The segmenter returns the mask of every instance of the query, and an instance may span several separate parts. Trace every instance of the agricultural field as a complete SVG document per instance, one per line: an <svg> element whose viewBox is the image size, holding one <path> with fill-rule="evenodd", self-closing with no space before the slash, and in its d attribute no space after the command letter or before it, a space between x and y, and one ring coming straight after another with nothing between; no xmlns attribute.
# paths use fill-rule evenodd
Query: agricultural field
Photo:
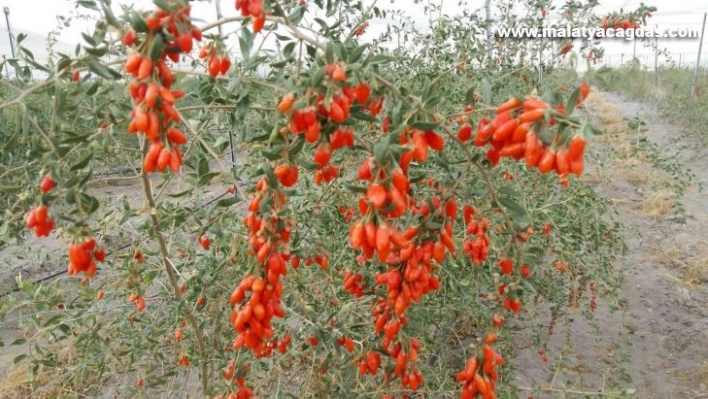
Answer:
<svg viewBox="0 0 708 399"><path fill-rule="evenodd" d="M181 0L156 0L145 9L121 9L107 0L81 0L76 4L96 24L80 41L76 54L57 53L44 65L19 41L18 57L0 64L13 78L0 80L0 367L0 398L576 398L708 398L708 215L706 143L708 100L701 81L691 96L691 71L666 67L654 74L630 63L618 68L592 68L587 54L602 55L600 43L545 48L541 42L495 39L493 45L469 26L484 26L483 12L446 16L431 3L425 9L429 32L403 22L368 41L367 31L374 20L406 20L377 2L240 0L221 18L203 22L191 14L201 6ZM505 12L519 5L503 1L496 4L505 25L539 26L551 7L573 26L642 26L656 9L650 6L598 15L595 1L524 5L525 14ZM552 56L541 74L532 62L544 51ZM569 66L588 63L585 73Z"/></svg>

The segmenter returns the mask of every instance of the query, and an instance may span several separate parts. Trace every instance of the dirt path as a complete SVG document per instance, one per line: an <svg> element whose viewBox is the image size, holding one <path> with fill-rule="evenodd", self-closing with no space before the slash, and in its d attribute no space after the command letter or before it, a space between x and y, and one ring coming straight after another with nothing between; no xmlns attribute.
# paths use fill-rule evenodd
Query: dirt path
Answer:
<svg viewBox="0 0 708 399"><path fill-rule="evenodd" d="M699 191L698 184L708 185L708 165L705 161L705 149L701 149L689 138L681 136L681 129L657 116L658 112L653 107L624 100L616 95L605 94L606 101L617 106L617 114L630 122L636 117L646 121L646 138L658 146L669 161L673 159L695 175L696 181L678 201L685 211L685 224L679 211L672 206L674 198L672 190L666 188L665 176L653 174L644 162L635 166L636 171L648 171L645 179L633 179L630 170L628 182L620 173L618 179L605 188L611 198L621 198L616 207L625 229L629 255L624 259L626 278L624 289L629 302L630 316L634 329L632 347L628 349L632 362L628 370L634 381L632 385L640 397L665 398L669 397L684 398L708 394L708 253L708 195Z"/></svg>
<svg viewBox="0 0 708 399"><path fill-rule="evenodd" d="M701 149L689 138L682 136L679 128L657 116L658 112L652 106L628 101L613 93L600 93L591 97L587 104L587 112L594 117L596 126L607 129L606 136L593 140L592 145L598 148L599 158L590 163L588 178L595 183L598 190L612 201L623 229L628 251L626 256L618 260L616 267L624 272L622 294L627 301L626 312L613 312L601 304L595 314L595 327L586 322L580 313L571 314L569 331L557 331L551 339L550 361L544 364L534 349L523 350L514 361L518 371L514 382L521 387L543 387L535 391L527 391L535 397L581 397L584 393L612 397L665 398L689 398L708 397L708 235L708 196L697 189L698 181L708 185L708 164L704 159L705 149ZM677 178L665 172L679 165L683 177L690 169L696 178L681 198L675 194ZM551 365L561 357L566 366L553 370ZM621 379L622 372L631 377L631 381ZM644 132L636 128L645 121ZM640 141L643 135L647 140L648 146Z"/></svg>

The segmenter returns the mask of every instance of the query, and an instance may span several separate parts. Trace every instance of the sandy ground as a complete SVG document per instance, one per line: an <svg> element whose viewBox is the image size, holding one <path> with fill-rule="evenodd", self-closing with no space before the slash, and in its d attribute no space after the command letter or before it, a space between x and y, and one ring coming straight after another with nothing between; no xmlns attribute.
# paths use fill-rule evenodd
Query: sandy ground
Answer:
<svg viewBox="0 0 708 399"><path fill-rule="evenodd" d="M518 370L512 381L519 387L537 389L520 392L525 397L582 397L586 395L605 397L676 398L708 397L708 228L708 197L692 186L680 200L687 214L685 224L680 224L670 196L656 187L657 175L645 159L632 159L589 168L600 192L613 199L618 216L623 225L628 252L617 264L625 276L622 292L627 302L627 312L612 312L600 302L595 314L596 326L589 325L580 314L572 315L569 341L565 331L559 330L552 336L548 362L543 364L535 349L521 349L512 361ZM708 184L708 166L689 139L681 136L678 128L657 116L656 110L649 106L625 100L611 93L602 93L589 99L587 110L598 119L595 124L615 133L590 144L606 147L626 145L628 121L638 116L647 122L646 138L666 149L683 148L678 158L685 167L692 169L698 180ZM64 268L56 260L63 256L63 244L55 239L30 240L26 243L33 251L20 246L4 248L0 253L0 286L6 287L21 272L23 279L38 279ZM133 206L140 207L141 193L137 180L134 184L106 185L96 189L110 201L107 206L119 206L122 194ZM0 376L7 374L13 358L26 348L6 346L0 349ZM20 336L15 322L0 323L0 336L7 344ZM622 382L618 389L608 382L617 380L623 369L631 378L631 382ZM553 371L550 366L561 357L570 367ZM217 196L224 186L213 186L209 192ZM529 339L522 330L518 337ZM109 235L108 240L121 240ZM131 231L128 224L123 230Z"/></svg>
<svg viewBox="0 0 708 399"><path fill-rule="evenodd" d="M581 397L586 394L603 397L680 398L708 397L708 248L708 197L693 186L678 200L685 209L685 224L681 224L671 193L661 189L661 174L649 165L649 159L627 157L605 163L602 169L591 165L589 174L598 180L598 190L613 201L628 248L627 255L618 260L616 267L624 272L622 294L627 302L627 312L612 312L600 302L595 314L599 337L580 314L571 314L570 339L560 327L551 339L553 350L548 352L549 361L544 364L535 349L522 350L513 361L519 371L514 380L518 386L540 388L527 393L534 397ZM607 129L608 135L590 144L605 146L600 151L626 146L633 133L627 125L637 116L646 122L645 135L649 141L658 144L664 155L677 160L701 182L708 183L708 165L692 140L682 136L679 128L661 118L653 107L626 100L612 93L600 93L588 101L588 111L596 116L596 126ZM552 369L551 365L562 356L569 367L559 370ZM620 380L619 375L623 371L632 379L614 386L609 382Z"/></svg>

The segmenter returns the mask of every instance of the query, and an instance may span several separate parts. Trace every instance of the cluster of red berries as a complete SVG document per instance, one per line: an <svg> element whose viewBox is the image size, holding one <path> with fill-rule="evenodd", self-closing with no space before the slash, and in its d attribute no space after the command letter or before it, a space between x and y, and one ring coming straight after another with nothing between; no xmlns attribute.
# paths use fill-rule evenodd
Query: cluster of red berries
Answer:
<svg viewBox="0 0 708 399"><path fill-rule="evenodd" d="M402 386L416 391L424 379L415 365L420 346L416 339L411 339L409 351L402 351L399 337L402 327L407 324L406 310L415 302L420 301L423 296L440 288L440 282L439 277L432 274L433 269L444 259L446 246L440 240L434 243L429 241L415 248L410 257L401 263L390 266L388 271L376 275L374 281L377 286L385 286L387 291L385 299L379 299L375 300L372 312L374 320L375 332L383 334L383 347L391 356L396 365L392 376L387 376L387 379L400 377Z"/></svg>
<svg viewBox="0 0 708 399"><path fill-rule="evenodd" d="M245 345L257 358L270 356L274 349L284 353L292 338L288 335L279 343L273 340L274 334L271 322L274 317L282 318L286 315L281 304L283 289L281 277L287 273L286 262L290 261L293 268L298 268L299 258L290 256L287 246L290 240L291 222L278 215L286 203L286 198L277 186L277 181L270 182L274 187L270 186L267 178L261 178L256 185L256 190L248 207L249 214L244 218L244 223L249 231L249 255L255 257L260 267L258 271L259 275L247 275L231 294L230 303L233 309L231 316L231 323L238 334L233 343L233 349L237 350ZM244 385L239 392L246 397L252 397L252 391ZM268 201L269 207L265 210L260 209L262 201Z"/></svg>
<svg viewBox="0 0 708 399"><path fill-rule="evenodd" d="M312 104L301 109L293 109L296 99L294 93L289 93L282 98L276 107L278 112L288 115L290 119L287 128L280 129L282 135L285 140L288 132L296 136L302 134L307 143L319 143L313 156L313 161L317 166L314 179L316 184L329 183L340 176L340 172L337 167L329 164L334 152L342 148L354 146L354 133L350 130L339 126L349 118L352 106L357 103L363 106L367 106L371 114L375 116L380 112L383 104L383 97L376 101L371 99L371 90L369 84L361 83L353 87L347 83L346 71L338 64L334 63L325 66L325 74L333 90L328 102L325 93L315 94L313 89L309 89L305 97ZM281 167L278 177L281 183L287 187L293 184L297 179L292 177L298 172L293 171L294 165L287 163L288 169ZM322 140L322 128L326 128L326 140Z"/></svg>
<svg viewBox="0 0 708 399"><path fill-rule="evenodd" d="M628 18L619 16L604 16L600 24L601 28L606 31L610 29L627 31L640 29L641 25L639 21L634 20L632 17Z"/></svg>
<svg viewBox="0 0 708 399"><path fill-rule="evenodd" d="M231 306L235 308L232 313L231 321L238 335L234 343L234 350L244 345L258 357L268 356L275 346L270 340L274 337L271 322L273 316L284 318L284 312L281 306L281 298L283 290L281 277L287 273L286 263L290 257L283 247L290 241L290 222L281 220L277 215L278 211L285 203L285 198L282 193L270 187L264 177L257 183L257 190L249 205L249 213L243 221L250 231L249 244L249 255L254 256L262 267L263 278L251 275L244 278L231 296ZM271 204L269 211L273 213L269 216L260 214L260 202L267 197ZM245 298L250 291L250 296Z"/></svg>
<svg viewBox="0 0 708 399"><path fill-rule="evenodd" d="M551 144L547 145L539 137L538 132L546 117L550 117L548 124L553 127L557 122L554 115L565 116L565 106L561 105L554 109L546 102L533 96L529 96L523 101L513 98L497 107L495 119L491 120L485 117L481 119L474 142L475 146L491 145L487 152L487 158L495 166L503 157L509 157L518 161L524 158L528 168L538 168L539 172L544 174L554 170L559 176L564 177L571 173L580 176L584 168L584 158L585 140L581 135L577 135L567 142L562 144L560 136L556 134ZM589 86L583 82L580 89L580 95L576 101L579 106L589 94Z"/></svg>
<svg viewBox="0 0 708 399"><path fill-rule="evenodd" d="M386 380L388 381L394 378L401 378L401 385L406 388L416 391L424 381L424 377L420 372L415 364L418 360L418 352L421 346L417 339L411 337L406 350L400 342L396 342L392 347L389 340L384 339L384 349L390 356L393 360L394 366L392 374L386 374Z"/></svg>
<svg viewBox="0 0 708 399"><path fill-rule="evenodd" d="M208 72L211 77L216 77L219 75L226 75L231 67L231 62L228 56L221 55L221 54L214 45L200 47L198 54L199 59L207 59L207 68Z"/></svg>
<svg viewBox="0 0 708 399"><path fill-rule="evenodd" d="M238 376L234 377L236 373L236 363L234 360L230 360L228 365L222 372L223 377L228 381L235 380L237 385L239 389L238 392L230 394L227 398L230 399L248 399L254 397L255 395L252 389L247 386L245 382L245 378L242 376ZM244 373L248 371L249 367L247 364L242 366L242 370ZM214 399L224 399L219 395L214 397Z"/></svg>
<svg viewBox="0 0 708 399"><path fill-rule="evenodd" d="M136 309L140 312L142 312L145 308L146 303L143 297L134 292L129 296L129 299L128 299L130 303L134 303L136 305ZM187 362L187 366L189 364L188 362L188 358L186 358ZM183 365L185 364L179 363Z"/></svg>
<svg viewBox="0 0 708 399"><path fill-rule="evenodd" d="M326 92L315 94L311 88L305 96L309 102L314 95L314 102L304 108L292 110L296 99L294 94L290 93L284 96L276 107L279 112L290 115L289 131L295 135L303 134L307 142L312 143L319 141L321 129L326 122L330 121L336 125L343 123L348 119L351 113L351 107L356 103L367 107L373 117L379 114L383 105L383 96L377 100L371 98L371 90L369 84L361 83L353 87L347 82L347 76L344 68L337 64L330 64L325 67L325 74L333 89L328 102ZM330 143L338 148L342 146L349 146L353 144L353 135L350 140L346 135L338 139L334 137L329 138Z"/></svg>
<svg viewBox="0 0 708 399"><path fill-rule="evenodd" d="M54 226L54 222L48 212L48 208L46 205L42 204L28 213L25 220L25 224L26 228L34 230L37 237L48 237Z"/></svg>
<svg viewBox="0 0 708 399"><path fill-rule="evenodd" d="M489 226L488 221L484 216L475 220L473 219L476 212L474 208L468 204L463 207L463 218L467 228L465 232L475 238L466 237L463 246L463 252L468 255L476 266L480 266L483 261L487 260L489 251L490 240L486 233Z"/></svg>
<svg viewBox="0 0 708 399"><path fill-rule="evenodd" d="M235 4L235 8L240 11L243 17L247 17L249 16L253 18L253 32L256 33L260 32L265 25L266 17L263 5L263 0L236 0Z"/></svg>
<svg viewBox="0 0 708 399"><path fill-rule="evenodd" d="M282 186L287 187L291 187L297 183L299 172L297 165L289 163L285 163L280 165L275 168L274 173L278 181Z"/></svg>
<svg viewBox="0 0 708 399"><path fill-rule="evenodd" d="M350 337L345 337L341 336L337 338L337 341L338 345L339 345L347 350L347 352L352 353L354 352L354 342L352 338Z"/></svg>
<svg viewBox="0 0 708 399"><path fill-rule="evenodd" d="M359 375L363 376L367 374L376 375L378 372L379 367L381 363L381 356L379 352L373 351L368 351L363 358L355 359L355 363L359 365L358 366Z"/></svg>
<svg viewBox="0 0 708 399"><path fill-rule="evenodd" d="M75 242L69 245L68 252L69 265L68 266L68 275L74 275L84 271L89 278L94 276L96 271L97 263L102 262L105 258L105 250L101 247L97 249L95 239L91 237L87 237L81 242Z"/></svg>
<svg viewBox="0 0 708 399"><path fill-rule="evenodd" d="M501 355L493 349L488 344L483 346L483 353L480 358L475 353L467 362L464 370L459 372L456 377L457 381L464 384L461 394L461 399L472 399L480 396L484 399L496 399L495 390L498 379L497 367L506 364ZM493 343L497 339L493 333L486 339L489 344Z"/></svg>
<svg viewBox="0 0 708 399"><path fill-rule="evenodd" d="M233 309L231 321L238 335L232 347L237 350L244 345L253 352L256 357L267 357L273 348L266 342L273 337L273 330L271 324L273 316L282 318L285 314L280 304L280 295L282 291L277 293L274 287L261 278L250 275L244 278L231 296L231 306L241 305ZM251 293L246 302L246 296ZM272 269L268 272L276 273Z"/></svg>
<svg viewBox="0 0 708 399"><path fill-rule="evenodd" d="M368 21L364 21L356 27L355 32L354 32L356 36L362 36L366 31L369 25L369 23Z"/></svg>
<svg viewBox="0 0 708 399"><path fill-rule="evenodd" d="M130 134L143 133L151 143L148 151L143 160L143 169L147 174L156 170L165 171L169 168L174 172L179 171L183 162L179 146L186 143L187 139L184 133L172 124L180 123L180 116L174 107L174 102L185 95L183 91L170 89L174 81L174 76L167 64L167 58L177 63L180 53L192 52L193 40L202 40L201 31L190 23L190 6L181 0L174 0L169 3L171 8L167 10L159 8L144 21L148 28L143 37L138 37L134 30L126 32L123 40L126 45L135 47L135 51L130 55L125 65L125 71L134 78L129 85L129 92L134 101L134 105L128 130ZM160 41L165 37L169 39L164 44ZM159 47L159 52L154 50L155 45Z"/></svg>
<svg viewBox="0 0 708 399"><path fill-rule="evenodd" d="M346 291L357 298L361 298L364 294L366 287L365 283L361 274L355 273L350 272L348 269L345 273L343 286Z"/></svg>
<svg viewBox="0 0 708 399"><path fill-rule="evenodd" d="M48 207L42 204L30 211L25 218L25 226L29 229L34 229L36 236L41 238L44 237L48 237L54 226L54 221L49 214ZM51 176L46 175L40 184L40 191L45 194L51 191L56 185L56 183Z"/></svg>
<svg viewBox="0 0 708 399"><path fill-rule="evenodd" d="M350 207L346 207L342 205L341 205L337 207L340 214L343 218L345 222L349 223L352 220L356 213L355 209Z"/></svg>

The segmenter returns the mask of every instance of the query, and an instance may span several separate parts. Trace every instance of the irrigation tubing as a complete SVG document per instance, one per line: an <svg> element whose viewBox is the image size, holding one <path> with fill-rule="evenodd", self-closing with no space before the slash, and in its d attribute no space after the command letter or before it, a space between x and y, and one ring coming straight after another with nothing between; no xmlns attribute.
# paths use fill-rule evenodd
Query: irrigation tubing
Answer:
<svg viewBox="0 0 708 399"><path fill-rule="evenodd" d="M33 285L48 281L68 273L68 269L65 268L62 270L54 273L50 275L36 280L31 283ZM229 192L227 191L213 198L207 202L194 208L191 212L196 212L216 202L226 196ZM130 242L119 247L112 251L108 252L107 256L109 256L115 252L121 251L133 245L136 241L134 240ZM20 291L20 287L16 285L13 289L0 293L0 299L12 293Z"/></svg>

